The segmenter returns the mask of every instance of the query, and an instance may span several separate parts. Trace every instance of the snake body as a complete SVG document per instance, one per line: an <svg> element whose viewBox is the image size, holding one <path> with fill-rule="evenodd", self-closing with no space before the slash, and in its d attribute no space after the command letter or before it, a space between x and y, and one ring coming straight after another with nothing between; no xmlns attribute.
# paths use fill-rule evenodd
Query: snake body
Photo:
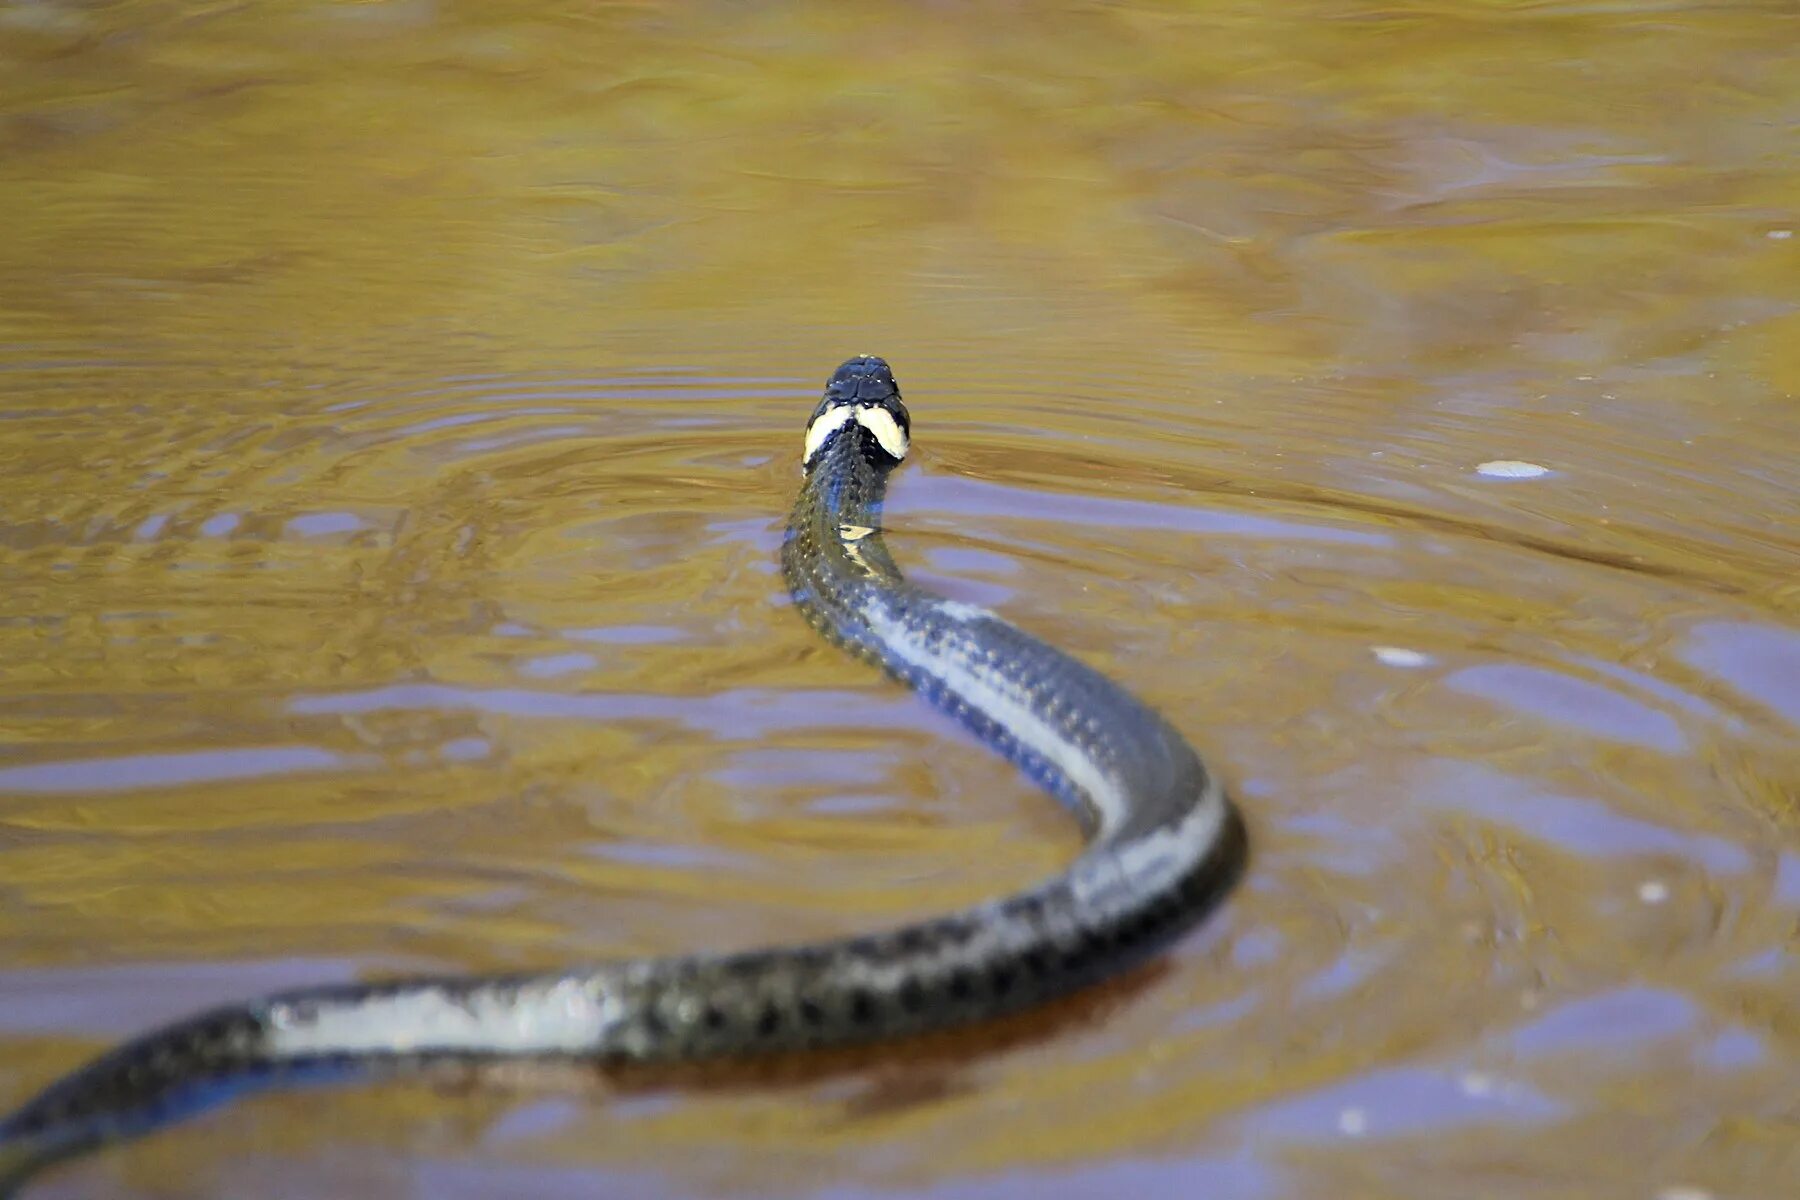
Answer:
<svg viewBox="0 0 1800 1200"><path fill-rule="evenodd" d="M909 450L910 419L886 362L864 355L838 368L807 425L801 489L783 543L784 574L799 609L827 639L879 667L961 722L1075 812L1090 840L1067 871L1023 892L890 931L748 952L609 962L547 975L436 978L303 988L207 1011L138 1037L64 1077L0 1122L0 1194L52 1161L155 1128L243 1091L447 1062L573 1057L608 1065L700 1060L841 1045L950 1026L1018 1010L1120 971L1156 952L1222 898L1241 868L1246 842L1239 816L1190 746L1165 720L1098 673L977 607L943 598L906 582L883 544L879 518L887 477Z"/></svg>

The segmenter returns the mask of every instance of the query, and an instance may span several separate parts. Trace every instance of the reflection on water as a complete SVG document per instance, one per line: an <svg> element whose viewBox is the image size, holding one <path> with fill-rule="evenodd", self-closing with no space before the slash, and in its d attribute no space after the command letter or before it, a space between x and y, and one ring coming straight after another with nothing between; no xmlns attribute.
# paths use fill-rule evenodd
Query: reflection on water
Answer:
<svg viewBox="0 0 1800 1200"><path fill-rule="evenodd" d="M1224 914L1156 971L953 1050L908 1049L776 1078L467 1090L415 1085L268 1098L67 1170L45 1196L1368 1195L1769 1196L1797 1177L1793 933L1800 911L1800 625L1796 621L1800 222L1788 128L1800 86L1788 6L1438 4L948 9L782 5L723 10L294 3L185 11L56 2L0 4L0 468L0 1107L126 1033L229 995L398 971L504 969L843 933L982 898L1056 869L1077 844L1064 815L944 722L826 648L788 611L774 563L803 421L830 366L865 349L892 357L915 413L917 454L893 494L894 551L926 583L1005 613L1112 672L1169 713L1230 779L1253 825L1254 866Z"/></svg>

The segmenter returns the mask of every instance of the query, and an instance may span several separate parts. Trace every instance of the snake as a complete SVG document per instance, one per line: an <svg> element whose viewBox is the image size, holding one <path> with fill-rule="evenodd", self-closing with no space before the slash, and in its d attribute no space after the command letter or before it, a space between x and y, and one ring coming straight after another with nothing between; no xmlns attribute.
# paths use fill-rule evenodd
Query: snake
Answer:
<svg viewBox="0 0 1800 1200"><path fill-rule="evenodd" d="M801 485L781 545L784 576L795 605L824 639L880 669L950 716L1071 810L1087 838L1065 870L1024 890L885 931L755 950L608 961L548 973L437 977L301 987L199 1012L126 1042L47 1086L0 1122L0 1195L11 1195L49 1164L174 1123L248 1092L442 1065L549 1060L613 1067L698 1063L843 1046L947 1029L1039 1005L1128 970L1163 951L1228 894L1248 858L1244 822L1216 777L1170 722L1098 671L1018 629L987 608L936 594L905 579L886 548L881 521L888 477L910 452L911 420L890 367L879 357L860 354L834 371L805 428Z"/></svg>

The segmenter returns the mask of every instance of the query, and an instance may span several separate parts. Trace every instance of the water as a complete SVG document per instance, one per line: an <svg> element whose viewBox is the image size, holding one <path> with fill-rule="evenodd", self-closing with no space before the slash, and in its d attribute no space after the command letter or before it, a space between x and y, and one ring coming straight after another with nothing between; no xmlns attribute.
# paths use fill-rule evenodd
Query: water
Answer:
<svg viewBox="0 0 1800 1200"><path fill-rule="evenodd" d="M822 646L788 610L774 564L805 418L828 370L856 351L889 356L915 414L915 459L893 488L891 546L923 582L1006 615L1108 670L1171 715L1230 781L1252 823L1253 868L1224 913L1156 969L1046 1014L968 1037L761 1075L479 1089L409 1086L264 1098L59 1173L44 1196L995 1196L1770 1197L1800 1178L1793 930L1800 915L1800 590L1796 590L1800 239L1790 121L1800 90L1792 6L1418 4L1064 8L623 7L552 16L523 3L218 7L13 3L0 8L0 869L0 1107L115 1039L208 1002L302 982L763 944L870 928L989 896L1057 869L1078 842L1061 811L920 705Z"/></svg>

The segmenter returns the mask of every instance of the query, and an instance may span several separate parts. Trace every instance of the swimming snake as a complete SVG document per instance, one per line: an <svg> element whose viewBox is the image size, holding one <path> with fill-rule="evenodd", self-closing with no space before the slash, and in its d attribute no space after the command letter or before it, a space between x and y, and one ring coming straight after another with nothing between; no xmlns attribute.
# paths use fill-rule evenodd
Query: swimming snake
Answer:
<svg viewBox="0 0 1800 1200"><path fill-rule="evenodd" d="M604 962L550 974L433 978L301 988L205 1011L136 1038L63 1077L0 1122L0 1196L51 1162L168 1124L247 1091L452 1063L574 1058L604 1067L730 1058L848 1044L947 1027L1018 1010L1112 975L1156 953L1218 903L1240 872L1246 853L1245 829L1218 782L1171 724L1095 670L1027 635L984 608L941 597L907 582L884 547L880 518L887 477L909 452L910 417L886 362L860 355L835 371L806 428L802 461L804 479L787 528L781 559L796 606L825 638L883 670L953 717L1074 811L1089 839L1067 870L1027 890L914 924L837 940L743 952Z"/></svg>

